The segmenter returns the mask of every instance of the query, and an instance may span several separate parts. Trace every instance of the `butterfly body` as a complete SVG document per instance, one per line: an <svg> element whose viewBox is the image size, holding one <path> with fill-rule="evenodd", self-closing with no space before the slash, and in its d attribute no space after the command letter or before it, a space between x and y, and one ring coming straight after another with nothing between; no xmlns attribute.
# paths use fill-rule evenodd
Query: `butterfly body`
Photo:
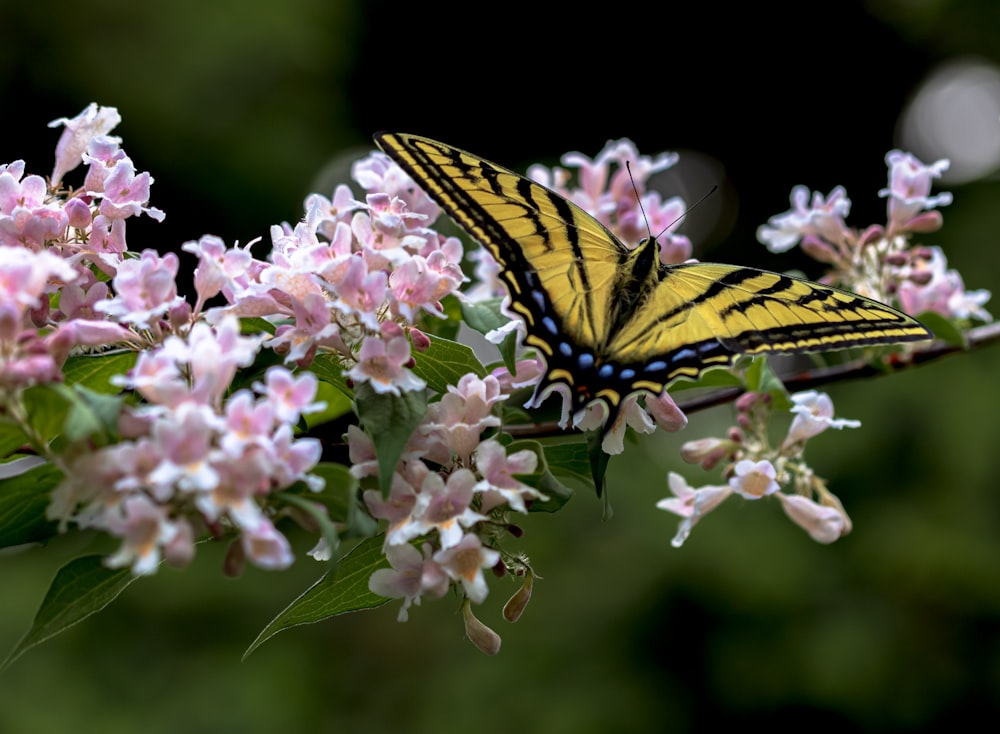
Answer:
<svg viewBox="0 0 1000 734"><path fill-rule="evenodd" d="M602 224L564 197L514 172L446 144L413 135L380 132L374 140L471 236L486 246L497 261L515 313L525 321L527 343L544 355L547 371L530 405L537 405L552 389L565 386L577 411L595 399L605 402L613 419L624 397L639 390L659 394L674 378L695 378L708 367L729 364L736 354L791 353L923 340L933 336L919 322L886 305L842 290L785 275L743 267L709 263L661 264L658 244L651 238L630 249Z"/></svg>

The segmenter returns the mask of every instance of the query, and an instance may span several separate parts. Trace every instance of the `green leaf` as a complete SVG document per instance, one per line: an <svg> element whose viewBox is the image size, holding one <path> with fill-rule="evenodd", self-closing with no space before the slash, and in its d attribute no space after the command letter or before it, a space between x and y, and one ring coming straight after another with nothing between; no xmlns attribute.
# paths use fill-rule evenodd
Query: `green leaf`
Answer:
<svg viewBox="0 0 1000 734"><path fill-rule="evenodd" d="M21 427L11 422L11 423L0 421L0 458L5 459L29 443L28 437L24 432Z"/></svg>
<svg viewBox="0 0 1000 734"><path fill-rule="evenodd" d="M68 563L57 573L28 631L0 666L0 670L5 669L27 651L75 625L103 609L137 578L127 569L110 569L104 566L101 556L92 555L78 558Z"/></svg>
<svg viewBox="0 0 1000 734"><path fill-rule="evenodd" d="M503 298L494 298L472 303L461 303L462 319L469 327L484 335L491 331L506 325L511 320L501 312L500 306Z"/></svg>
<svg viewBox="0 0 1000 734"><path fill-rule="evenodd" d="M45 512L49 503L51 490L62 480L64 474L49 464L42 464L15 476L8 477L0 481L0 548L10 547L26 543L46 541L57 533L57 524L47 519Z"/></svg>
<svg viewBox="0 0 1000 734"><path fill-rule="evenodd" d="M743 386L743 379L737 375L728 367L719 366L710 368L701 373L696 381L685 378L678 378L670 384L669 389L671 393L679 392L685 390L705 388L715 389L719 388L738 387Z"/></svg>
<svg viewBox="0 0 1000 734"><path fill-rule="evenodd" d="M581 489L594 489L588 448L584 434L572 435L569 439L562 439L552 442L547 441L543 443L546 461L549 471L563 482L567 481Z"/></svg>
<svg viewBox="0 0 1000 734"><path fill-rule="evenodd" d="M455 295L450 294L441 300L441 309L444 314L444 318L424 318L419 325L420 330L428 336L432 335L452 340L457 338L462 318L461 311L461 303Z"/></svg>
<svg viewBox="0 0 1000 734"><path fill-rule="evenodd" d="M965 332L952 320L936 312L924 312L919 315L918 320L934 333L935 338L940 339L951 345L967 349L968 344Z"/></svg>
<svg viewBox="0 0 1000 734"><path fill-rule="evenodd" d="M317 385L316 402L325 402L326 406L323 410L303 415L302 419L308 428L313 428L341 417L353 411L353 400L337 387L321 379Z"/></svg>
<svg viewBox="0 0 1000 734"><path fill-rule="evenodd" d="M430 336L431 343L428 349L415 355L415 365L412 371L427 383L428 387L439 393L446 393L448 385L457 385L460 378L466 374L472 373L482 378L488 373L469 346L435 336Z"/></svg>
<svg viewBox="0 0 1000 734"><path fill-rule="evenodd" d="M602 449L603 431L595 430L586 432L586 436L592 476L597 495L601 498L604 488L604 479L610 458ZM610 517L610 508L606 498L605 503L605 511L606 519Z"/></svg>
<svg viewBox="0 0 1000 734"><path fill-rule="evenodd" d="M411 435L426 413L427 407L425 391L402 391L400 396L376 393L367 383L360 383L355 386L356 405L360 423L372 439L379 466L379 484L383 496L388 496L394 471Z"/></svg>
<svg viewBox="0 0 1000 734"><path fill-rule="evenodd" d="M322 504L314 501L305 495L290 491L276 493L276 499L296 508L313 522L326 542L331 556L335 558L340 546L340 536L336 526L331 520Z"/></svg>
<svg viewBox="0 0 1000 734"><path fill-rule="evenodd" d="M262 381L268 369L274 366L284 365L284 358L273 350L263 349L257 353L252 364L245 368L238 370L229 388L230 393L243 389L252 390L255 382Z"/></svg>
<svg viewBox="0 0 1000 734"><path fill-rule="evenodd" d="M771 368L766 357L755 357L745 373L747 389L754 392L771 394L772 400L772 407L776 410L786 410L791 407L791 402L784 384Z"/></svg>
<svg viewBox="0 0 1000 734"><path fill-rule="evenodd" d="M316 492L309 490L304 483L298 483L295 488L285 491L284 495L291 493L325 507L327 515L332 522L349 524L353 513L355 495L358 488L358 481L351 473L348 467L337 463L323 462L314 467L311 473L319 476L326 482L323 490Z"/></svg>
<svg viewBox="0 0 1000 734"><path fill-rule="evenodd" d="M123 396L102 394L81 385L57 385L51 386L66 399L69 408L63 428L63 433L68 440L75 441L95 437L100 444L107 443L113 436L117 435L119 414L124 400Z"/></svg>
<svg viewBox="0 0 1000 734"><path fill-rule="evenodd" d="M116 394L121 392L121 387L111 384L110 377L124 375L134 367L138 356L136 352L130 351L77 356L72 356L67 359L63 369L66 384L84 386L95 392L106 394Z"/></svg>
<svg viewBox="0 0 1000 734"><path fill-rule="evenodd" d="M516 372L518 336L517 331L510 331L505 337L501 343L497 345L505 367L513 376Z"/></svg>
<svg viewBox="0 0 1000 734"><path fill-rule="evenodd" d="M56 389L55 385L39 385L26 389L23 394L23 399L28 417L34 433L46 440L50 440L62 434L64 424L70 409L70 399L62 390Z"/></svg>
<svg viewBox="0 0 1000 734"><path fill-rule="evenodd" d="M241 334L254 336L264 334L274 335L276 329L276 325L266 319L257 317L245 317L240 319Z"/></svg>
<svg viewBox="0 0 1000 734"><path fill-rule="evenodd" d="M513 442L505 448L508 456L518 451L531 450L538 458L538 464L536 470L530 474L516 474L514 478L546 495L547 499L543 501L536 500L530 504L529 511L534 512L555 512L562 508L573 496L573 491L560 482L554 474L549 463L548 448L544 448L538 441L521 440Z"/></svg>
<svg viewBox="0 0 1000 734"><path fill-rule="evenodd" d="M354 393L347 383L344 373L344 369L339 359L329 354L318 354L309 368L316 376L320 380L335 387L348 397L353 399Z"/></svg>
<svg viewBox="0 0 1000 734"><path fill-rule="evenodd" d="M335 570L325 575L295 600L265 627L243 655L244 660L261 645L276 634L292 627L318 622L341 614L384 606L390 599L372 593L368 588L368 579L376 569L390 567L382 549L384 537L380 535L362 541L340 561Z"/></svg>

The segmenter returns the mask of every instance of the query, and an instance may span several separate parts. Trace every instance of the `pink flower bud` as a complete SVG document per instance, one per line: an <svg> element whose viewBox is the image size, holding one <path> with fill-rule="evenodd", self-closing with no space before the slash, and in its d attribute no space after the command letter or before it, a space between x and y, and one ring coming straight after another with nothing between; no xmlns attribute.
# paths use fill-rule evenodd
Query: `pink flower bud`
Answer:
<svg viewBox="0 0 1000 734"><path fill-rule="evenodd" d="M472 612L470 599L466 599L463 604L463 616L466 635L474 645L487 655L495 655L499 652L502 640L499 635L480 621Z"/></svg>
<svg viewBox="0 0 1000 734"><path fill-rule="evenodd" d="M503 608L503 616L505 620L512 623L518 621L530 600L532 592L534 579L534 574L529 571L522 586L512 595Z"/></svg>
<svg viewBox="0 0 1000 734"><path fill-rule="evenodd" d="M842 509L821 505L802 495L786 495L782 493L776 493L784 510L790 519L807 531L816 542L830 544L850 531L850 523Z"/></svg>
<svg viewBox="0 0 1000 734"><path fill-rule="evenodd" d="M835 263L839 259L837 251L832 245L824 240L812 235L803 238L801 245L801 249L814 259L820 262L827 263Z"/></svg>
<svg viewBox="0 0 1000 734"><path fill-rule="evenodd" d="M429 337L417 328L411 327L409 330L412 346L416 351L421 352L425 351L429 348L431 343Z"/></svg>
<svg viewBox="0 0 1000 734"><path fill-rule="evenodd" d="M736 450L737 446L733 441L711 437L685 442L681 448L681 455L684 461L694 464L700 464L706 469L711 469L721 460L729 456Z"/></svg>
<svg viewBox="0 0 1000 734"><path fill-rule="evenodd" d="M80 230L88 228L92 221L92 213L90 208L80 197L74 197L68 201L64 207L64 211L70 226Z"/></svg>

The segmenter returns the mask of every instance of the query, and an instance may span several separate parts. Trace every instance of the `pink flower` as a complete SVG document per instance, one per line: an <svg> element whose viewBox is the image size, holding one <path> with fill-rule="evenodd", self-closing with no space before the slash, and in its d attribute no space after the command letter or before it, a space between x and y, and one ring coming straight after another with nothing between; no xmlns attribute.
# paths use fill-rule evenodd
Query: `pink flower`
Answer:
<svg viewBox="0 0 1000 734"><path fill-rule="evenodd" d="M663 499L656 503L657 508L676 514L683 518L677 533L672 541L673 547L680 547L686 540L695 524L706 514L714 509L732 493L732 488L728 486L707 486L696 489L691 488L684 477L671 471L668 475L668 484L674 497Z"/></svg>
<svg viewBox="0 0 1000 734"><path fill-rule="evenodd" d="M258 382L252 387L260 393L266 395L277 419L294 425L301 415L316 412L325 408L326 404L322 402L313 402L318 388L318 380L312 372L302 372L297 377L284 367L271 367L265 375L266 385Z"/></svg>
<svg viewBox="0 0 1000 734"><path fill-rule="evenodd" d="M819 192L813 193L811 205L809 201L809 190L803 186L794 186L791 195L792 209L784 214L772 216L767 224L758 228L757 237L770 251L778 253L786 251L795 246L804 237L819 237L831 243L839 244L853 235L843 219L849 214L851 204L843 187L835 187L825 199Z"/></svg>
<svg viewBox="0 0 1000 734"><path fill-rule="evenodd" d="M736 463L733 476L728 481L733 491L746 499L754 500L779 491L780 487L776 481L776 469L770 461L764 460L756 462L745 459Z"/></svg>
<svg viewBox="0 0 1000 734"><path fill-rule="evenodd" d="M159 506L143 495L132 495L116 506L109 508L107 528L110 533L123 539L122 545L116 553L106 559L105 564L113 569L131 564L131 572L136 575L148 575L154 573L161 559L163 547L173 541L178 532L178 526L168 519L166 508Z"/></svg>
<svg viewBox="0 0 1000 734"><path fill-rule="evenodd" d="M186 402L154 424L151 436L152 441L162 461L148 476L158 500L166 500L177 491L192 493L209 491L217 487L220 480L219 473L211 463L216 432L223 426L220 419L209 407Z"/></svg>
<svg viewBox="0 0 1000 734"><path fill-rule="evenodd" d="M472 510L470 506L476 481L475 477L469 469L458 469L448 477L447 482L437 472L427 472L410 516L403 522L390 529L386 535L386 545L396 545L408 542L417 537L436 531L441 549L450 548L458 543L462 537L464 530L488 518Z"/></svg>
<svg viewBox="0 0 1000 734"><path fill-rule="evenodd" d="M477 535L468 532L454 547L437 551L433 558L450 578L462 584L467 597L476 603L483 603L489 591L481 569L494 567L500 561L500 554L495 550L485 547Z"/></svg>
<svg viewBox="0 0 1000 734"><path fill-rule="evenodd" d="M406 366L411 358L410 344L405 336L398 336L385 341L380 336L368 335L363 341L356 365L345 374L355 381L369 383L375 391L382 394L389 393L399 396L403 391L423 390L427 383L413 374Z"/></svg>
<svg viewBox="0 0 1000 734"><path fill-rule="evenodd" d="M282 570L293 564L294 556L287 538L274 527L270 520L262 519L260 523L249 530L244 529L240 537L241 545L246 556L254 562L258 567L269 570Z"/></svg>
<svg viewBox="0 0 1000 734"><path fill-rule="evenodd" d="M148 172L136 175L134 166L130 160L126 158L118 161L104 182L104 193L99 210L101 214L111 219L123 219L145 213L158 221L163 221L164 213L158 209L146 207L149 199L149 190L153 180Z"/></svg>
<svg viewBox="0 0 1000 734"><path fill-rule="evenodd" d="M965 291L963 278L956 270L948 268L946 258L940 247L927 248L928 257L914 258L914 263L899 286L898 295L903 310L914 315L929 311L939 313L949 318L969 319L974 318L987 322L992 321L992 316L982 307L992 296L988 290Z"/></svg>
<svg viewBox="0 0 1000 734"><path fill-rule="evenodd" d="M11 311L18 323L24 318L28 311L39 306L44 295L58 283L67 283L75 281L78 275L76 270L66 261L48 251L35 252L21 247L0 247L0 306Z"/></svg>
<svg viewBox="0 0 1000 734"><path fill-rule="evenodd" d="M28 247L37 251L47 242L63 235L68 225L68 217L60 203L46 203L47 187L43 177L32 175L21 180L21 167L8 167L0 173L0 244Z"/></svg>
<svg viewBox="0 0 1000 734"><path fill-rule="evenodd" d="M831 543L849 532L851 528L850 522L842 508L821 505L801 495L786 495L782 493L776 493L788 517L806 530L815 541L826 544Z"/></svg>
<svg viewBox="0 0 1000 734"><path fill-rule="evenodd" d="M334 308L345 314L355 315L361 323L371 330L378 330L379 316L387 296L388 274L380 269L370 273L364 259L359 257L350 257L337 280L332 286L338 297L333 303Z"/></svg>
<svg viewBox="0 0 1000 734"><path fill-rule="evenodd" d="M231 293L236 282L241 281L245 284L248 271L253 258L248 249L226 248L225 243L218 237L206 235L197 241L189 241L182 245L182 250L195 254L199 260L199 264L194 273L194 282L200 304L227 288Z"/></svg>
<svg viewBox="0 0 1000 734"><path fill-rule="evenodd" d="M387 520L389 525L386 535L386 546L397 545L407 542L404 538L415 538L419 533L410 534L403 526L409 521L413 514L417 500L417 492L413 485L398 473L394 473L388 498L383 499L381 492L377 490L366 490L363 495L363 499L369 511L374 518ZM390 538L402 538L399 542L390 542Z"/></svg>
<svg viewBox="0 0 1000 734"><path fill-rule="evenodd" d="M406 210L417 215L429 225L440 215L441 210L433 200L397 165L385 153L375 152L365 158L355 162L352 167L352 176L368 193L384 193L405 203Z"/></svg>
<svg viewBox="0 0 1000 734"><path fill-rule="evenodd" d="M394 299L394 311L410 322L416 321L420 309L438 317L444 317L439 301L456 285L452 279L442 279L441 275L428 267L427 260L419 256L414 256L402 263L389 276L388 282Z"/></svg>
<svg viewBox="0 0 1000 734"><path fill-rule="evenodd" d="M942 159L928 166L922 163L914 155L898 150L890 150L886 156L886 162L889 167L889 186L879 191L879 196L888 198L888 231L890 236L906 229L908 224L924 210L950 204L953 196L946 192L933 197L929 195L933 179L940 177L950 164L948 160Z"/></svg>
<svg viewBox="0 0 1000 734"><path fill-rule="evenodd" d="M794 404L790 411L795 415L784 443L786 447L790 446L795 443L803 442L829 428L841 429L845 427L854 428L860 427L860 421L848 419L833 419L834 411L832 401L826 393L821 393L813 390L793 394L791 398Z"/></svg>
<svg viewBox="0 0 1000 734"><path fill-rule="evenodd" d="M96 309L119 321L133 324L141 328L151 328L151 320L166 313L184 300L177 292L175 279L178 271L179 259L172 251L161 257L157 251L146 249L139 259L124 259L118 265L113 284L116 293L115 297L95 305Z"/></svg>
<svg viewBox="0 0 1000 734"><path fill-rule="evenodd" d="M515 474L532 474L537 470L538 457L532 450L518 451L508 455L506 448L493 439L481 442L475 452L476 469L484 478L474 486L477 492L482 492L481 511L485 513L497 506L505 504L515 511L527 513L525 501L546 500L546 496L515 478Z"/></svg>
<svg viewBox="0 0 1000 734"><path fill-rule="evenodd" d="M694 464L700 464L704 470L710 470L720 461L733 455L739 446L733 439L720 439L713 436L686 442L681 447L681 455L684 461Z"/></svg>
<svg viewBox="0 0 1000 734"><path fill-rule="evenodd" d="M479 443L480 436L486 428L500 425L500 420L493 412L493 405L507 397L500 393L499 381L492 375L482 379L471 373L461 377L457 386L448 385L448 392L440 401L429 406L428 413L421 430L438 441L464 461L469 458Z"/></svg>
<svg viewBox="0 0 1000 734"><path fill-rule="evenodd" d="M59 118L49 123L49 127L56 127L62 124L65 128L56 146L56 161L51 177L53 188L61 182L63 176L82 162L84 154L93 138L106 135L119 124L121 118L116 108L99 106L92 102L86 109L74 118Z"/></svg>
<svg viewBox="0 0 1000 734"><path fill-rule="evenodd" d="M398 621L405 622L408 618L408 610L411 604L419 605L422 596L426 595L430 598L439 598L445 594L449 586L449 579L436 561L431 558L432 546L428 543L423 543L422 552L409 543L386 546L386 556L392 568L375 570L369 579L368 588L373 593L391 598L404 598L404 603L397 616Z"/></svg>
<svg viewBox="0 0 1000 734"><path fill-rule="evenodd" d="M336 231L344 226L350 233L350 222L354 213L366 209L367 205L363 202L356 200L349 186L345 184L338 184L335 189L332 200L320 194L311 194L306 198L305 205L306 214L305 223L309 230L323 235L332 241L337 239Z"/></svg>

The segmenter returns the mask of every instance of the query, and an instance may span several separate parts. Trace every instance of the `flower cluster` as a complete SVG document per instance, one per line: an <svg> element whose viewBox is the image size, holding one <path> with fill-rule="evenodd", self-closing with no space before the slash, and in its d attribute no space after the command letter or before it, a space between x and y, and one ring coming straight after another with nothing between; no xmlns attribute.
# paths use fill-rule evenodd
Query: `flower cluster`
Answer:
<svg viewBox="0 0 1000 734"><path fill-rule="evenodd" d="M425 418L412 436L392 477L391 490L386 498L376 489L365 490L363 497L371 515L388 523L383 547L392 568L375 570L368 585L375 594L405 599L398 618L405 622L410 604L419 604L422 597L440 598L452 584L460 586L467 601L481 604L489 592L482 570L491 568L500 574L509 571L525 576L529 590L534 575L525 559L502 552L501 540L508 534L521 534L508 518L511 511L526 513L531 503L549 499L516 477L531 474L538 468L538 456L530 448L511 452L494 438L483 439L483 433L500 425L495 409L506 397L496 376L466 375L429 409ZM369 436L353 425L348 432L353 475L362 478L377 475L374 447ZM475 618L467 603L465 613L468 636L477 644L485 635L488 652L500 640ZM525 598L519 605L518 615L526 603Z"/></svg>
<svg viewBox="0 0 1000 734"><path fill-rule="evenodd" d="M293 227L275 225L271 231L272 248L268 263L253 259L247 249L228 249L214 236L184 246L200 258L195 280L200 305L220 293L230 304L210 309L205 316L212 323L225 314L264 317L281 323L263 346L275 349L300 366L309 366L319 350L337 356L349 369L352 380L369 382L377 392L398 394L402 391L423 389L424 383L404 367L410 359L410 342L400 325L411 325L424 313L443 318L441 299L456 292L465 279L460 267L463 251L459 239L445 237L422 224L430 217L436 218L440 211L384 154L376 153L354 165L353 175L369 192L364 203L354 199L349 186L339 184L331 199L315 193L306 199L306 218ZM420 331L409 329L414 345L425 343Z"/></svg>
<svg viewBox="0 0 1000 734"><path fill-rule="evenodd" d="M25 427L32 449L64 471L46 514L61 526L95 527L123 540L109 565L130 565L134 573L152 573L162 558L181 564L191 558L198 533L235 534L229 568L236 571L244 558L265 568L282 568L293 560L286 538L275 528L274 493L298 483L318 491L323 482L311 472L321 457L316 439L294 437L300 417L324 408L316 399L317 377L275 366L250 390L233 387L238 371L251 369L261 349L275 349L290 367L309 366L320 352L338 364L348 381L369 383L377 393L423 390L425 383L411 372L411 346L426 347L428 338L411 325L425 314L442 317L441 300L463 284L461 243L423 225L440 211L380 153L354 164L353 176L369 192L362 203L345 184L337 187L331 199L315 194L306 200L306 217L296 226L277 225L270 231L273 248L266 261L254 258L248 247L229 247L212 235L182 246L197 257L194 305L178 294L179 259L175 253L130 252L126 240L126 220L142 214L161 220L164 213L148 205L152 176L137 169L110 132L121 121L116 109L93 104L77 117L53 122L63 127L50 180L26 174L22 160L0 167L0 374L5 412L29 424L23 389L62 381L66 359L85 350L97 356L115 347L140 353L133 369L111 381L142 399L121 409L114 443L60 453ZM244 338L237 318L258 317L273 324L273 333ZM80 188L66 188L65 179L82 163L87 169Z"/></svg>
<svg viewBox="0 0 1000 734"><path fill-rule="evenodd" d="M937 231L943 220L937 207L952 203L950 193L930 194L932 183L949 165L943 160L927 166L910 154L895 149L887 154L888 186L878 194L888 199L887 225L874 225L860 232L845 223L851 204L843 187L836 187L827 197L798 185L791 191L792 210L771 218L758 232L758 238L773 252L783 252L798 244L814 258L832 267L823 280L885 302L896 300L904 311L916 315L931 311L952 320L993 320L983 306L991 296L987 290L966 291L960 274L949 268L941 248L917 246L910 241L913 234ZM726 484L692 488L681 475L671 472L667 481L674 496L660 501L656 506L684 517L672 544L681 546L698 520L735 492L747 499L776 495L787 515L819 542L830 543L850 531L851 523L841 504L802 458L805 442L828 428L858 427L859 422L833 418L833 405L828 395L811 391L791 395L794 418L785 439L777 446L770 445L767 432L768 417L773 411L771 393L746 392L737 402L737 423L726 438L707 438L689 442L682 447L683 459L709 469L723 461Z"/></svg>
<svg viewBox="0 0 1000 734"><path fill-rule="evenodd" d="M909 153L893 149L885 156L889 169L888 186L878 194L888 200L886 225L873 225L862 231L847 226L845 220L852 206L843 187L835 187L827 197L797 185L791 192L792 210L773 217L758 230L758 238L773 252L783 252L798 244L812 257L832 267L824 280L883 302L898 301L904 311L914 315L930 311L948 318L990 321L993 317L982 307L991 297L986 290L966 291L959 272L948 268L946 258L940 248L913 245L912 234L933 232L940 228L943 218L937 207L952 203L951 193L930 195L932 182L948 168L948 161L941 160L927 166Z"/></svg>
<svg viewBox="0 0 1000 734"><path fill-rule="evenodd" d="M791 396L793 419L785 437L779 444L773 446L767 433L774 402L770 393L746 392L736 401L737 425L732 427L725 438L710 437L685 443L680 451L684 460L710 470L723 461L724 484L692 488L682 476L674 472L668 474L668 484L674 496L660 501L655 506L683 517L672 544L681 547L699 520L734 493L750 501L774 495L788 516L807 531L816 542L830 543L851 531L851 523L839 500L828 490L823 479L816 475L802 457L807 440L830 428L860 427L859 421L834 418L832 401L827 394L808 390Z"/></svg>
<svg viewBox="0 0 1000 734"><path fill-rule="evenodd" d="M660 257L663 264L675 264L687 260L691 254L690 239L671 231L679 225L687 208L683 199L676 197L664 201L658 191L646 191L649 177L675 165L679 157L677 153L663 153L653 158L640 155L634 143L627 138L609 142L593 160L578 152L566 153L561 160L564 168L557 166L550 169L540 165L531 166L528 170L529 177L572 201L597 219L627 245L634 247L647 237L655 236L660 244ZM576 187L569 188L572 172L566 169L576 169Z"/></svg>
<svg viewBox="0 0 1000 734"><path fill-rule="evenodd" d="M106 562L112 567L130 565L134 574L153 574L162 558L175 565L185 564L194 556L194 542L203 525L218 535L224 528L237 531L239 543L232 544L227 569L236 574L246 558L262 568L283 569L294 561L290 546L259 502L264 496L303 480L312 490L322 489L322 482L307 472L319 461L321 449L317 439L292 437L299 415L324 408L314 400L317 382L310 372L296 377L283 367L271 367L265 381L223 397L236 367L248 364L258 350L258 340L240 337L237 320L229 317L215 330L200 322L185 337L171 336L160 350L142 353L134 372L116 382L134 390L149 402L127 412L129 433L122 442L62 460L66 478L53 493L48 517L104 531L122 539L121 549Z"/></svg>

